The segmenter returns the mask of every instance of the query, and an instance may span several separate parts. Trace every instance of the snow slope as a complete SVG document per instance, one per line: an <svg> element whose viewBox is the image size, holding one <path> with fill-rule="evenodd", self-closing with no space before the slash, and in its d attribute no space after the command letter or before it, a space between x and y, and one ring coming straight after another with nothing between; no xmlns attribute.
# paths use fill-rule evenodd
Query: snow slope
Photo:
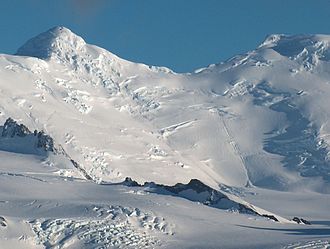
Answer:
<svg viewBox="0 0 330 249"><path fill-rule="evenodd" d="M0 187L0 219L6 226L0 227L0 240L4 248L86 248L296 248L313 248L327 248L329 241L330 172L329 157L330 133L328 100L330 96L330 35L301 35L295 36L271 35L256 49L222 63L185 74L178 74L166 68L149 66L126 61L103 49L86 43L83 39L64 27L56 27L31 39L18 50L16 55L0 55L0 124L5 124L1 127L0 148ZM25 135L9 132L5 123L10 118L30 131ZM312 222L311 226L296 223L291 220L296 216ZM39 147L39 132L44 140ZM128 185L127 177L134 180Z"/></svg>

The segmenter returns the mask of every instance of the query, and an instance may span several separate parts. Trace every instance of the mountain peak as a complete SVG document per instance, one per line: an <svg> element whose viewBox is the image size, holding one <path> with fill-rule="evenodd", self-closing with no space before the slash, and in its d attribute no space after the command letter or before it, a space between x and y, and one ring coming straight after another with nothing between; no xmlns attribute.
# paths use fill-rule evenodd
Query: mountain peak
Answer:
<svg viewBox="0 0 330 249"><path fill-rule="evenodd" d="M304 62L308 61L315 64L317 60L330 61L330 35L313 35L307 34L293 35L275 34L267 36L263 43L257 49L271 49L284 56L297 60L297 59Z"/></svg>
<svg viewBox="0 0 330 249"><path fill-rule="evenodd" d="M288 43L295 44L299 44L307 46L318 42L326 43L330 43L330 35L324 35L318 34L316 35L308 34L288 35L282 34L271 34L267 36L266 37L264 41L259 47L272 47L280 45L288 45Z"/></svg>
<svg viewBox="0 0 330 249"><path fill-rule="evenodd" d="M54 56L60 56L74 51L78 51L83 50L86 43L82 38L75 34L69 29L61 26L57 26L52 28L45 32L40 34L33 38L27 41L23 46L19 48L16 54L18 55L36 57L42 59L49 59Z"/></svg>

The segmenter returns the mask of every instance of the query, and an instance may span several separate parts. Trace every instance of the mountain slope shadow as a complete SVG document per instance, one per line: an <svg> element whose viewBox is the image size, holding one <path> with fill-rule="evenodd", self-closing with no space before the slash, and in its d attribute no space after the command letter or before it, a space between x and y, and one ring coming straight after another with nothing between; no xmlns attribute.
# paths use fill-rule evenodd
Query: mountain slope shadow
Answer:
<svg viewBox="0 0 330 249"><path fill-rule="evenodd" d="M327 149L318 138L318 134L316 129L307 118L306 118L287 100L283 100L271 106L270 108L275 111L284 113L290 123L289 127L286 128L284 133L272 137L266 140L263 148L268 152L284 156L283 163L285 167L298 170L302 176L309 177L322 176L325 180L330 181L330 167L327 157Z"/></svg>
<svg viewBox="0 0 330 249"><path fill-rule="evenodd" d="M265 230L272 231L285 232L286 234L293 235L304 235L304 236L308 235L321 236L330 236L330 229L328 228L291 228L293 229L289 228L284 229L280 228L275 228L259 227L242 225L238 225L236 226L247 228L258 230Z"/></svg>
<svg viewBox="0 0 330 249"><path fill-rule="evenodd" d="M312 123L309 119L305 117L294 103L294 94L275 89L268 82L264 82L257 85L256 87L251 93L254 97L255 104L260 105L267 105L272 110L276 112L285 114L286 118L288 122L288 126L283 130L274 130L265 134L267 137L264 142L264 150L269 153L279 155L283 157L282 162L284 167L297 171L304 177L323 177L323 180L330 181L330 164L328 160L328 151L323 141L319 139L317 128Z"/></svg>

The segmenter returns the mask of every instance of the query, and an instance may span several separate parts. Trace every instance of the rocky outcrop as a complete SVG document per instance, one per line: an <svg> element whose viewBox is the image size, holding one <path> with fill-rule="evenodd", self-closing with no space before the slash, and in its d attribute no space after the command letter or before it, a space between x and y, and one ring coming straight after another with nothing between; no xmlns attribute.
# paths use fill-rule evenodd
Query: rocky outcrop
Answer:
<svg viewBox="0 0 330 249"><path fill-rule="evenodd" d="M226 210L231 210L236 212L260 216L270 219L279 223L279 219L274 215L270 213L261 213L255 210L253 206L246 203L241 203L237 201L231 199L225 194L206 185L198 179L192 179L188 184L178 183L174 186L170 186L159 184L152 182L147 182L143 184L140 184L128 177L127 177L123 183L125 185L131 187L145 187L147 192L153 192L159 194L163 194L172 195L183 198L209 206L215 208Z"/></svg>
<svg viewBox="0 0 330 249"><path fill-rule="evenodd" d="M37 138L37 140L36 147L48 152L55 152L55 153L59 150L56 148L55 147L53 138L48 135L43 131L37 132L36 130L34 133Z"/></svg>
<svg viewBox="0 0 330 249"><path fill-rule="evenodd" d="M30 130L24 125L23 124L19 124L14 120L12 118L8 118L5 122L2 131L2 137L13 137L17 136L20 137L24 137L28 135L32 134Z"/></svg>
<svg viewBox="0 0 330 249"><path fill-rule="evenodd" d="M93 178L87 173L85 169L74 160L70 156L63 148L60 144L56 144L53 138L42 130L43 131L34 130L33 134L26 126L22 124L18 124L14 119L8 118L5 122L4 126L2 128L2 134L1 134L3 138L10 138L10 140L16 138L27 139L28 143L31 143L31 148L36 148L34 152L32 149L33 153L39 154L41 152L52 153L56 155L61 155L68 159L77 170L88 180L93 180ZM19 143L19 140L14 140L14 143Z"/></svg>
<svg viewBox="0 0 330 249"><path fill-rule="evenodd" d="M296 217L295 216L292 220L298 224L301 224L310 225L312 224L308 221L302 218Z"/></svg>
<svg viewBox="0 0 330 249"><path fill-rule="evenodd" d="M4 217L0 216L0 227L7 227L7 223L5 218Z"/></svg>
<svg viewBox="0 0 330 249"><path fill-rule="evenodd" d="M63 148L60 146L55 146L54 139L43 131L38 131L36 130L32 133L24 124L20 124L16 121L13 119L9 117L5 122L2 128L2 131L1 136L5 138L12 138L16 137L20 138L24 138L26 137L31 138L32 143L34 143L33 146L37 149L39 149L46 152L52 152L56 154L63 154Z"/></svg>

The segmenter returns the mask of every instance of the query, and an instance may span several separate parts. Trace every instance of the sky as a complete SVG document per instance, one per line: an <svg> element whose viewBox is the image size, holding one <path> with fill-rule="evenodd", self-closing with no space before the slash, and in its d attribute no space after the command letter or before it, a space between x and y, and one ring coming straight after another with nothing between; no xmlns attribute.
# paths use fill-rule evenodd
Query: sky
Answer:
<svg viewBox="0 0 330 249"><path fill-rule="evenodd" d="M65 26L85 39L87 43L98 45L125 59L136 62L141 62L149 65L166 66L177 72L189 72L207 65L224 61L235 55L243 53L256 48L268 34L278 33L291 34L330 34L330 0L182 0L0 0L0 53L14 54L27 40L55 26Z"/></svg>

